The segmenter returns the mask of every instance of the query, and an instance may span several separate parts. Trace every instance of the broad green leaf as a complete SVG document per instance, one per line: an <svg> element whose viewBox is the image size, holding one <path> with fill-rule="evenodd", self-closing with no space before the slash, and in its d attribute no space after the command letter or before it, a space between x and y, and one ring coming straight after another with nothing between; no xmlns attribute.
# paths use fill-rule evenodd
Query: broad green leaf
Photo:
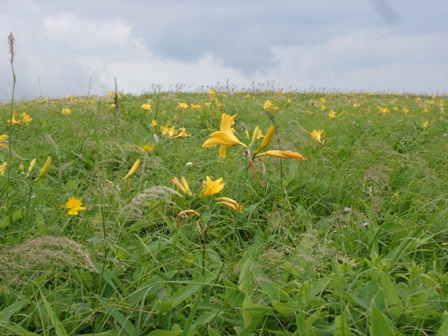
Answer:
<svg viewBox="0 0 448 336"><path fill-rule="evenodd" d="M182 330L169 330L171 331L165 330L155 330L148 334L148 336L177 336L181 334L182 332Z"/></svg>
<svg viewBox="0 0 448 336"><path fill-rule="evenodd" d="M338 315L340 316L336 316L334 323L334 336L347 336L352 335L348 324L343 317L344 316Z"/></svg>
<svg viewBox="0 0 448 336"><path fill-rule="evenodd" d="M272 304L275 309L281 316L285 318L289 316L291 314L292 310L292 305L288 302L283 302L275 300L271 302L273 303Z"/></svg>
<svg viewBox="0 0 448 336"><path fill-rule="evenodd" d="M371 336L394 336L394 333L389 325L386 320L385 316L374 306L372 308L372 312L370 326L369 328Z"/></svg>
<svg viewBox="0 0 448 336"><path fill-rule="evenodd" d="M57 336L68 336L68 334L63 325L52 309L42 292L41 293L41 298L43 302L48 315L53 325L53 327Z"/></svg>
<svg viewBox="0 0 448 336"><path fill-rule="evenodd" d="M253 311L253 303L249 295L247 293L243 301L242 312L244 328L248 328L250 324L251 324L254 317Z"/></svg>
<svg viewBox="0 0 448 336"><path fill-rule="evenodd" d="M0 321L8 321L11 317L13 315L17 312L21 310L27 303L27 302L22 300L14 303L0 311Z"/></svg>
<svg viewBox="0 0 448 336"><path fill-rule="evenodd" d="M384 295L385 304L390 314L394 319L399 317L402 305L395 283L392 282L387 274L383 272L381 283Z"/></svg>
<svg viewBox="0 0 448 336"><path fill-rule="evenodd" d="M252 275L252 269L251 271L252 266L252 262L250 256L244 263L239 276L238 287L242 292L247 293L251 290L252 286L251 287Z"/></svg>
<svg viewBox="0 0 448 336"><path fill-rule="evenodd" d="M18 325L15 325L9 322L0 322L0 333L4 336L4 332L8 331L8 335L32 336L38 336L40 335L29 331Z"/></svg>
<svg viewBox="0 0 448 336"><path fill-rule="evenodd" d="M448 316L445 316L444 322L442 324L438 330L436 336L448 336Z"/></svg>

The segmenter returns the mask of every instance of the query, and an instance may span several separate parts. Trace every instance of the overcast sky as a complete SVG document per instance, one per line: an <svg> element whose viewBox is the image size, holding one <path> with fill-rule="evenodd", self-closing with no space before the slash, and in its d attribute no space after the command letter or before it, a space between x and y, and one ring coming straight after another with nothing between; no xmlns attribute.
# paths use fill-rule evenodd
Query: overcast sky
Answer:
<svg viewBox="0 0 448 336"><path fill-rule="evenodd" d="M115 76L120 90L137 94L151 90L153 84L161 84L163 89L169 89L178 84L186 84L185 90L227 83L243 89L255 84L270 82L280 87L306 91L311 90L342 91L346 90L442 94L448 93L448 0L277 0L159 0L0 0L0 100L4 101L11 98L12 80L8 51L7 34L12 31L16 39L16 54L14 65L17 77L16 98L51 97L88 94L104 94L113 89Z"/></svg>

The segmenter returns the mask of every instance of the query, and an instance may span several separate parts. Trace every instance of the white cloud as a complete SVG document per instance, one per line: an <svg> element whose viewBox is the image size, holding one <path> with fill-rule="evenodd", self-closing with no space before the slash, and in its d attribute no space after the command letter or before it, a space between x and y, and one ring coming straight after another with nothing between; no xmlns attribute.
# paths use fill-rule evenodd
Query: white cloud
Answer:
<svg viewBox="0 0 448 336"><path fill-rule="evenodd" d="M227 82L242 87L257 83L275 82L282 86L291 86L303 90L313 87L329 89L381 90L423 92L446 92L448 88L448 46L442 42L448 40L448 25L442 13L447 7L446 0L435 0L431 9L417 0L398 0L392 3L396 18L393 25L388 24L380 12L373 10L369 1L349 0L318 0L314 1L284 0L278 2L249 0L241 3L236 0L218 3L196 0L186 3L174 1L137 0L93 1L89 7L80 7L78 1L70 0L59 2L47 0L7 0L0 15L0 100L10 99L11 81L6 35L10 31L14 32L17 42L15 66L17 77L16 97L55 96L86 94L92 78L92 93L103 94L114 87L113 78L117 78L121 90L138 93L149 89L153 83L162 83L163 87L183 83L194 87Z"/></svg>

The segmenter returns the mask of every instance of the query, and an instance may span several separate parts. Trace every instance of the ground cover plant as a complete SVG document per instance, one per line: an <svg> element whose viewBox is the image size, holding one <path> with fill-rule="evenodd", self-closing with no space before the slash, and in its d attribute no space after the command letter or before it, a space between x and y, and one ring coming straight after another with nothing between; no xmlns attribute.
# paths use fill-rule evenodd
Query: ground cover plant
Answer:
<svg viewBox="0 0 448 336"><path fill-rule="evenodd" d="M0 105L0 335L448 335L448 276L447 237L448 143L447 96L338 92L299 92L260 85L241 90L231 87L201 88L192 93L157 88L141 95L131 95L117 89L106 97L90 96L24 100Z"/></svg>

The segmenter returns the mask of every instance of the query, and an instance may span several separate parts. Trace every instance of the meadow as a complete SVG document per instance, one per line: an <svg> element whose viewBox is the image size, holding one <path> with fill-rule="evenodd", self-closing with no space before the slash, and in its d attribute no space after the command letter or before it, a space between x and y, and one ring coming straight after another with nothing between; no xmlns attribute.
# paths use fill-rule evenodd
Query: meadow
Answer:
<svg viewBox="0 0 448 336"><path fill-rule="evenodd" d="M446 112L448 96L355 92L302 92L274 89L262 85L242 90L229 87L204 88L193 92L153 90L137 96L116 90L107 96L69 96L58 99L29 99L0 105L0 335L149 335L153 336L190 335L448 335L448 121Z"/></svg>

